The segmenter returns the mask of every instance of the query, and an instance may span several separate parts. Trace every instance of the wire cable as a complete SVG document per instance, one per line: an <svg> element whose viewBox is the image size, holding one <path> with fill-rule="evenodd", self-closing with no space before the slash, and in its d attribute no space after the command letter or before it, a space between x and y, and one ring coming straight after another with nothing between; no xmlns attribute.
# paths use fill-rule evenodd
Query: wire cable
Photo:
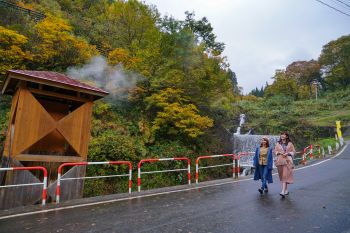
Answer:
<svg viewBox="0 0 350 233"><path fill-rule="evenodd" d="M335 0L349 7L350 9L350 5L340 0Z"/></svg>
<svg viewBox="0 0 350 233"><path fill-rule="evenodd" d="M350 11L350 8L345 5L344 4L339 1L341 0L329 0L332 1L334 3L333 6L340 10L344 10L342 11L347 12L349 9Z"/></svg>
<svg viewBox="0 0 350 233"><path fill-rule="evenodd" d="M331 8L336 11L337 11L345 15L350 17L350 14L348 14L330 5L320 0L314 0L316 1L327 6L327 7Z"/></svg>

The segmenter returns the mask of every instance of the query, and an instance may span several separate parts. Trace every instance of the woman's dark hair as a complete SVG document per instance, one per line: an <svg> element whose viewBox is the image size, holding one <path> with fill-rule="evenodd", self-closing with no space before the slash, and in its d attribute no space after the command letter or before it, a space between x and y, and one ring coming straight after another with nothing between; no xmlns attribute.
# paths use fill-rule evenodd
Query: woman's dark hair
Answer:
<svg viewBox="0 0 350 233"><path fill-rule="evenodd" d="M286 139L286 143L289 144L287 143L292 142L288 133L286 132L282 132L281 131L280 136L282 135L286 135L287 136ZM282 141L281 136L280 139L279 138L278 143L280 143L281 145Z"/></svg>
<svg viewBox="0 0 350 233"><path fill-rule="evenodd" d="M261 138L266 141L266 147L269 147L269 139L266 137ZM263 145L261 142L260 147L263 147Z"/></svg>

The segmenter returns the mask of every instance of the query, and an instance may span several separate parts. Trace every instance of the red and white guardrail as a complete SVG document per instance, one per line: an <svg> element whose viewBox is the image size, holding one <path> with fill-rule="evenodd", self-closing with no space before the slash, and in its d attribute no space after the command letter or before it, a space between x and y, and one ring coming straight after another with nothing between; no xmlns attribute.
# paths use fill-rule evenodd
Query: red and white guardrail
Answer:
<svg viewBox="0 0 350 233"><path fill-rule="evenodd" d="M196 184L198 184L198 178L199 170L202 169L217 167L227 166L231 166L232 164L232 175L234 178L235 172L235 154L223 154L219 155L215 155L201 156L197 157L196 162ZM232 157L233 162L229 164L224 164L209 166L203 167L199 167L199 160L204 159L208 159L217 158L219 157Z"/></svg>
<svg viewBox="0 0 350 233"><path fill-rule="evenodd" d="M138 164L138 192L142 191L141 190L141 174L162 173L165 172L179 171L182 171L187 170L188 172L188 182L189 186L191 184L190 165L190 159L185 157L176 157L174 158L160 158L146 159L140 160L140 162ZM150 162L169 161L178 161L181 160L186 160L187 162L187 169L174 169L170 170L154 171L141 172L141 167L142 163L148 162L152 163Z"/></svg>
<svg viewBox="0 0 350 233"><path fill-rule="evenodd" d="M9 171L28 170L42 170L44 175L43 182L41 183L32 183L20 184L8 185L0 186L0 188L6 188L13 187L26 186L43 185L42 198L42 206L45 206L46 202L47 190L47 173L48 175L46 168L41 166L34 166L32 167L16 167L4 168L0 168L0 171Z"/></svg>
<svg viewBox="0 0 350 233"><path fill-rule="evenodd" d="M313 146L312 144L304 148L302 156L302 162L305 166L307 159L307 157L308 155L311 160L313 157Z"/></svg>
<svg viewBox="0 0 350 233"><path fill-rule="evenodd" d="M314 146L318 148L317 151L320 158L321 155L321 146L317 144L317 145Z"/></svg>
<svg viewBox="0 0 350 233"><path fill-rule="evenodd" d="M237 154L238 168L239 169L240 169L241 163L247 165L248 166L253 167L253 158L255 154L255 152L240 152ZM243 157L246 157L246 161L242 162L241 162L241 158ZM239 173L238 171L238 175L239 177Z"/></svg>
<svg viewBox="0 0 350 233"><path fill-rule="evenodd" d="M311 160L314 156L314 147L317 147L318 149L318 153L320 158L321 152L321 146L319 145L312 145L312 144L304 148L302 157L302 161L305 166L307 159L307 155L309 155L309 157Z"/></svg>
<svg viewBox="0 0 350 233"><path fill-rule="evenodd" d="M97 178L118 177L129 176L129 184L128 182L129 193L131 193L132 181L132 166L131 162L127 161L107 161L103 162L86 162L68 163L64 163L59 166L58 170L58 174L56 190L56 203L58 204L60 200L61 185L61 181L66 180L90 179ZM67 166L76 166L97 165L102 165L100 164L105 164L116 165L125 164L129 166L129 174L116 175L100 176L83 177L69 178L61 178L62 174L62 169Z"/></svg>

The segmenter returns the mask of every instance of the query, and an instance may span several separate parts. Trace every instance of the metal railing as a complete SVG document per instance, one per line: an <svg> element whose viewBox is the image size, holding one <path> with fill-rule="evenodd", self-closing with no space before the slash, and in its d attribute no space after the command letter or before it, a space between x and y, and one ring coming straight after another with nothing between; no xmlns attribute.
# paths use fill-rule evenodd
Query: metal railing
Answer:
<svg viewBox="0 0 350 233"><path fill-rule="evenodd" d="M33 19L36 21L39 21L47 17L46 16L44 13L37 11L36 11L19 6L11 2L3 0L0 0L0 7L4 7L15 10L18 12L23 13L28 15Z"/></svg>
<svg viewBox="0 0 350 233"><path fill-rule="evenodd" d="M104 162L86 162L68 163L64 163L59 166L58 170L58 174L56 190L56 203L58 204L60 201L61 185L61 181L68 180L90 179L104 178L113 177L120 177L129 176L129 180L128 185L129 193L131 193L132 181L132 166L131 162L127 161L106 161ZM71 166L77 166L98 165L103 165L101 164L105 164L116 165L125 164L129 166L129 174L114 175L100 176L83 177L67 178L61 178L62 174L62 170L64 167Z"/></svg>
<svg viewBox="0 0 350 233"><path fill-rule="evenodd" d="M145 159L141 160L138 164L138 192L142 191L141 190L141 174L161 173L168 172L179 171L183 171L187 170L188 172L188 182L189 186L191 184L190 165L190 159L189 159L185 157L176 157L174 158L161 158ZM183 160L187 161L187 168L185 169L175 169L169 170L153 171L141 172L141 167L142 163L148 162L153 163L151 162L168 161L180 161L178 160Z"/></svg>
<svg viewBox="0 0 350 233"><path fill-rule="evenodd" d="M14 167L4 168L0 168L0 171L16 171L23 170L39 170L43 171L44 179L43 177L43 182L37 183L30 183L20 184L6 185L0 186L0 188L8 188L15 187L26 186L43 185L42 198L42 206L44 206L46 205L47 187L47 171L45 167L38 166L35 166L31 167Z"/></svg>
<svg viewBox="0 0 350 233"><path fill-rule="evenodd" d="M222 154L220 155L215 155L201 156L197 157L196 162L196 184L198 184L199 171L200 169L204 169L216 167L231 166L232 166L232 175L234 179L234 177L236 172L235 165L235 154ZM232 163L228 164L222 164L210 166L203 167L199 167L199 161L202 159L208 159L217 158L219 157L232 157Z"/></svg>

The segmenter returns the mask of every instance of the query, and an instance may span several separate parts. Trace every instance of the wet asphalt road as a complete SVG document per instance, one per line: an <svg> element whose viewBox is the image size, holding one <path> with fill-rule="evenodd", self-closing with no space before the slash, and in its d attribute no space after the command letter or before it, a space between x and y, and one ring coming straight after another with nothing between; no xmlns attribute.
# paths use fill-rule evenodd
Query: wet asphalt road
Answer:
<svg viewBox="0 0 350 233"><path fill-rule="evenodd" d="M280 187L278 177L274 175L274 183L270 185L270 192L266 195L260 195L257 191L260 183L250 180L180 192L98 205L64 210L0 220L0 232L12 233L33 232L37 233L58 232L169 232L203 233L208 232L230 233L235 232L279 232L350 232L350 147L349 144L341 155L324 163L295 171L295 184L289 186L290 195L282 200L279 195Z"/></svg>

